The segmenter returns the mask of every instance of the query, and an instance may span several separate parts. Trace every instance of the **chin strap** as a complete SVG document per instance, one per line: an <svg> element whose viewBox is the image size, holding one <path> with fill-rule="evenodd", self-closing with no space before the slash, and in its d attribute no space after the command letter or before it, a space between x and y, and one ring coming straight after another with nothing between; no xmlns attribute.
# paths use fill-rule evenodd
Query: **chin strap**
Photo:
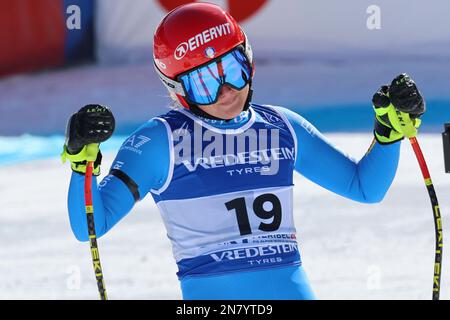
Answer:
<svg viewBox="0 0 450 320"><path fill-rule="evenodd" d="M253 91L252 87L252 83L250 80L249 85L249 92L246 100L244 106L243 111L249 110L248 109L249 107L252 99Z"/></svg>
<svg viewBox="0 0 450 320"><path fill-rule="evenodd" d="M201 109L196 105L192 104L189 104L190 110L194 114L204 118L215 120L229 121L233 119L224 119L213 116L209 114ZM243 109L242 111L246 111L249 107L252 99L253 92L252 85L252 81L249 81L249 92L246 100L244 104Z"/></svg>

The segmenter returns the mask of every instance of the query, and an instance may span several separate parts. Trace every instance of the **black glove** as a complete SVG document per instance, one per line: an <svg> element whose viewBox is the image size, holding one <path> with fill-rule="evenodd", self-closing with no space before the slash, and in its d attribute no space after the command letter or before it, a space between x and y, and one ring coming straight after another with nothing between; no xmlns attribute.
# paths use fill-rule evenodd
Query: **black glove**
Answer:
<svg viewBox="0 0 450 320"><path fill-rule="evenodd" d="M96 104L89 104L80 109L79 111L71 116L68 122L66 132L66 140L65 144L69 154L76 154L80 152L85 145L104 142L111 137L115 127L115 120L112 113L108 107Z"/></svg>
<svg viewBox="0 0 450 320"><path fill-rule="evenodd" d="M413 80L406 74L401 74L392 81L391 85L384 85L374 94L372 101L376 117L374 132L375 137L380 144L390 144L402 140L405 136L412 137L416 135L421 122L419 118L425 111L425 104L423 99Z"/></svg>
<svg viewBox="0 0 450 320"><path fill-rule="evenodd" d="M93 175L100 175L100 167L102 156L98 145L109 138L113 133L115 125L115 120L111 111L105 106L95 104L87 105L71 116L68 122L66 130L66 140L61 157L63 163L67 159L70 161L72 170L81 174L85 174L88 161L94 161Z"/></svg>
<svg viewBox="0 0 450 320"><path fill-rule="evenodd" d="M421 116L426 110L426 108L424 100L414 81L405 73L403 73L396 77L392 82L389 88L389 98L391 102L397 110L408 113L411 118L417 118Z"/></svg>

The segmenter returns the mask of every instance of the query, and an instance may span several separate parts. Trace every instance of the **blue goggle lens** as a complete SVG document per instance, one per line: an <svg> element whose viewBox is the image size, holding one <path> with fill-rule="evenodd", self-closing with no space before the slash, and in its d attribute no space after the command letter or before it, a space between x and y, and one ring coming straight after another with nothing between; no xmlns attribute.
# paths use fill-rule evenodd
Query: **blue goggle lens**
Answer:
<svg viewBox="0 0 450 320"><path fill-rule="evenodd" d="M236 49L217 60L205 66L196 69L186 74L180 76L179 80L182 84L187 100L192 103L202 105L212 104L217 102L219 90L224 83L238 90L243 89L249 82L251 75L251 67L249 61L241 50Z"/></svg>

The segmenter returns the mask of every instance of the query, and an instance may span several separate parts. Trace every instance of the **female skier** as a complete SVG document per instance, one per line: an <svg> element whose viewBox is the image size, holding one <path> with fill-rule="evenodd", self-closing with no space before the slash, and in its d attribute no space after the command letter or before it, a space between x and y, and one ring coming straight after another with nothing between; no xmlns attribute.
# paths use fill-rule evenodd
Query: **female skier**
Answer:
<svg viewBox="0 0 450 320"><path fill-rule="evenodd" d="M121 147L108 174L99 185L93 178L93 201L97 236L105 234L133 208L134 204L150 193L160 210L179 270L177 274L184 299L315 299L301 263L293 217L293 176L294 170L332 192L353 200L366 203L381 202L395 175L399 157L400 139L414 135L420 123L419 117L424 111L424 102L414 82L405 74L398 76L390 86L383 86L373 97L375 116L374 139L366 153L358 163L335 148L323 135L301 116L285 108L251 103L254 68L251 47L243 31L229 14L215 4L193 3L175 8L162 20L154 35L154 62L156 70L177 106L165 114L151 119L131 134ZM100 105L87 105L69 119L63 156L71 161L72 174L68 202L71 227L78 241L88 241L88 233L84 204L84 178L88 145L98 151L93 174L99 175L101 158L99 144L111 134L114 119L108 108Z"/></svg>

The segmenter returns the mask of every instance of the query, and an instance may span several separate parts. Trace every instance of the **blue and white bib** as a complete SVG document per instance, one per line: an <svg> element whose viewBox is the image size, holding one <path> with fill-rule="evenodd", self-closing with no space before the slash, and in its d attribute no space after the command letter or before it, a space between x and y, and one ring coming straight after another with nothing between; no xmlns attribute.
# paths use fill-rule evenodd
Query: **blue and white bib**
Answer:
<svg viewBox="0 0 450 320"><path fill-rule="evenodd" d="M179 268L178 276L181 278L192 275L215 274L240 270L299 264L300 259L293 218L293 175L296 153L296 140L291 126L284 116L267 106L252 105L245 116L249 117L246 123L238 128L224 129L213 125L212 121L204 121L185 110L173 110L157 119L165 124L169 137L170 157L171 161L168 178L163 187L157 190L150 191L159 208L173 247L173 252Z"/></svg>

